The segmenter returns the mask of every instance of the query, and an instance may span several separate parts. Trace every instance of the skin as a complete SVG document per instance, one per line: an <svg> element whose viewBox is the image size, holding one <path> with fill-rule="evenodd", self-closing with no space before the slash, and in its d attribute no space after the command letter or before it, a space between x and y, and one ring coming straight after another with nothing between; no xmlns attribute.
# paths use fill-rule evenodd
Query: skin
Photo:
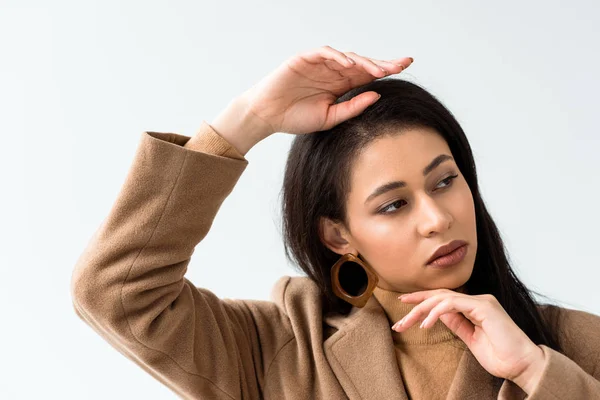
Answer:
<svg viewBox="0 0 600 400"><path fill-rule="evenodd" d="M327 219L322 220L323 242L333 251L341 255L346 253L359 254L373 267L379 278L378 287L403 293L442 288L464 292L464 285L471 275L474 265L477 246L475 211L472 195L469 187L453 159L444 161L425 176L421 172L436 157L441 154L452 155L447 143L435 130L428 128L414 128L397 134L387 135L372 141L355 160L351 173L351 188L347 200L349 231L340 224ZM436 269L427 265L427 261L437 248L456 239L468 241L468 253L462 262L446 269ZM393 189L365 203L366 198L379 186L396 179L407 182L407 187ZM376 214L387 206L387 214ZM454 179L444 180L452 175L459 175Z"/></svg>

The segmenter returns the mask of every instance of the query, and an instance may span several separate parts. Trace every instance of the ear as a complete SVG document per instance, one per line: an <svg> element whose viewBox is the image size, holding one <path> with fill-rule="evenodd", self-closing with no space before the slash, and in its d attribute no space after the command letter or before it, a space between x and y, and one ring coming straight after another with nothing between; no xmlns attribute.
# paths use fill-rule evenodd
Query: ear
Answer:
<svg viewBox="0 0 600 400"><path fill-rule="evenodd" d="M350 236L342 225L342 224L335 222L330 219L325 217L321 217L320 222L320 227L319 231L321 240L326 247L338 254L343 255L347 253L351 253L357 256L358 252L350 243Z"/></svg>

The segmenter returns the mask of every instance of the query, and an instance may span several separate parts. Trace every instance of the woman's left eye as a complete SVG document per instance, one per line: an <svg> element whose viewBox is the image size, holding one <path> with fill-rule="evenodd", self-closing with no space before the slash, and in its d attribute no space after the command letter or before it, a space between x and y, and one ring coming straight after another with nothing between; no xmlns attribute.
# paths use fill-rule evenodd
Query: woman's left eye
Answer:
<svg viewBox="0 0 600 400"><path fill-rule="evenodd" d="M452 180L458 177L457 173L456 175L452 175L446 178L439 182L442 183L446 183L446 186L443 187L445 187L450 186Z"/></svg>
<svg viewBox="0 0 600 400"><path fill-rule="evenodd" d="M395 212L401 208L396 206L396 210L388 211L392 209L390 208L405 200L397 200L382 208L377 212L380 214L391 214ZM447 188L447 187L451 186L453 180L458 177L458 173L454 175L448 176L448 177L440 181L440 183L445 183L445 186L442 186L441 189Z"/></svg>

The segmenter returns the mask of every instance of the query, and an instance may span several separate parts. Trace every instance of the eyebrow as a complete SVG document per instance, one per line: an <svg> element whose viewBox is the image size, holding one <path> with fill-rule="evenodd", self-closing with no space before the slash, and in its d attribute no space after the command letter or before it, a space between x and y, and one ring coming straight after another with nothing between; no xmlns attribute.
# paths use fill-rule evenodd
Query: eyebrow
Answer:
<svg viewBox="0 0 600 400"><path fill-rule="evenodd" d="M407 186L406 182L402 181L393 181L382 185L375 189L375 191L366 199L365 204L377 197L391 190ZM423 176L427 175L438 166L442 163L449 160L453 160L452 156L445 154L441 154L434 158L423 170Z"/></svg>

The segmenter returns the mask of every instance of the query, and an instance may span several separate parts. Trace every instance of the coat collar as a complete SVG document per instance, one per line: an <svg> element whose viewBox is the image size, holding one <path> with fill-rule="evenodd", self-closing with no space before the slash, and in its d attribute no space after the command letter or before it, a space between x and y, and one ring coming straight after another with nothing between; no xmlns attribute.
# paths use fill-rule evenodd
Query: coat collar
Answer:
<svg viewBox="0 0 600 400"><path fill-rule="evenodd" d="M389 323L381 306L373 295L363 308L354 307L346 317L338 314L327 315L323 318L325 323L338 330L324 341L325 356L350 400L367 399L394 399L409 400L398 367ZM460 361L454 378L448 393L447 400L472 399L525 399L525 394L520 388L510 381L495 377L487 372L467 348Z"/></svg>

